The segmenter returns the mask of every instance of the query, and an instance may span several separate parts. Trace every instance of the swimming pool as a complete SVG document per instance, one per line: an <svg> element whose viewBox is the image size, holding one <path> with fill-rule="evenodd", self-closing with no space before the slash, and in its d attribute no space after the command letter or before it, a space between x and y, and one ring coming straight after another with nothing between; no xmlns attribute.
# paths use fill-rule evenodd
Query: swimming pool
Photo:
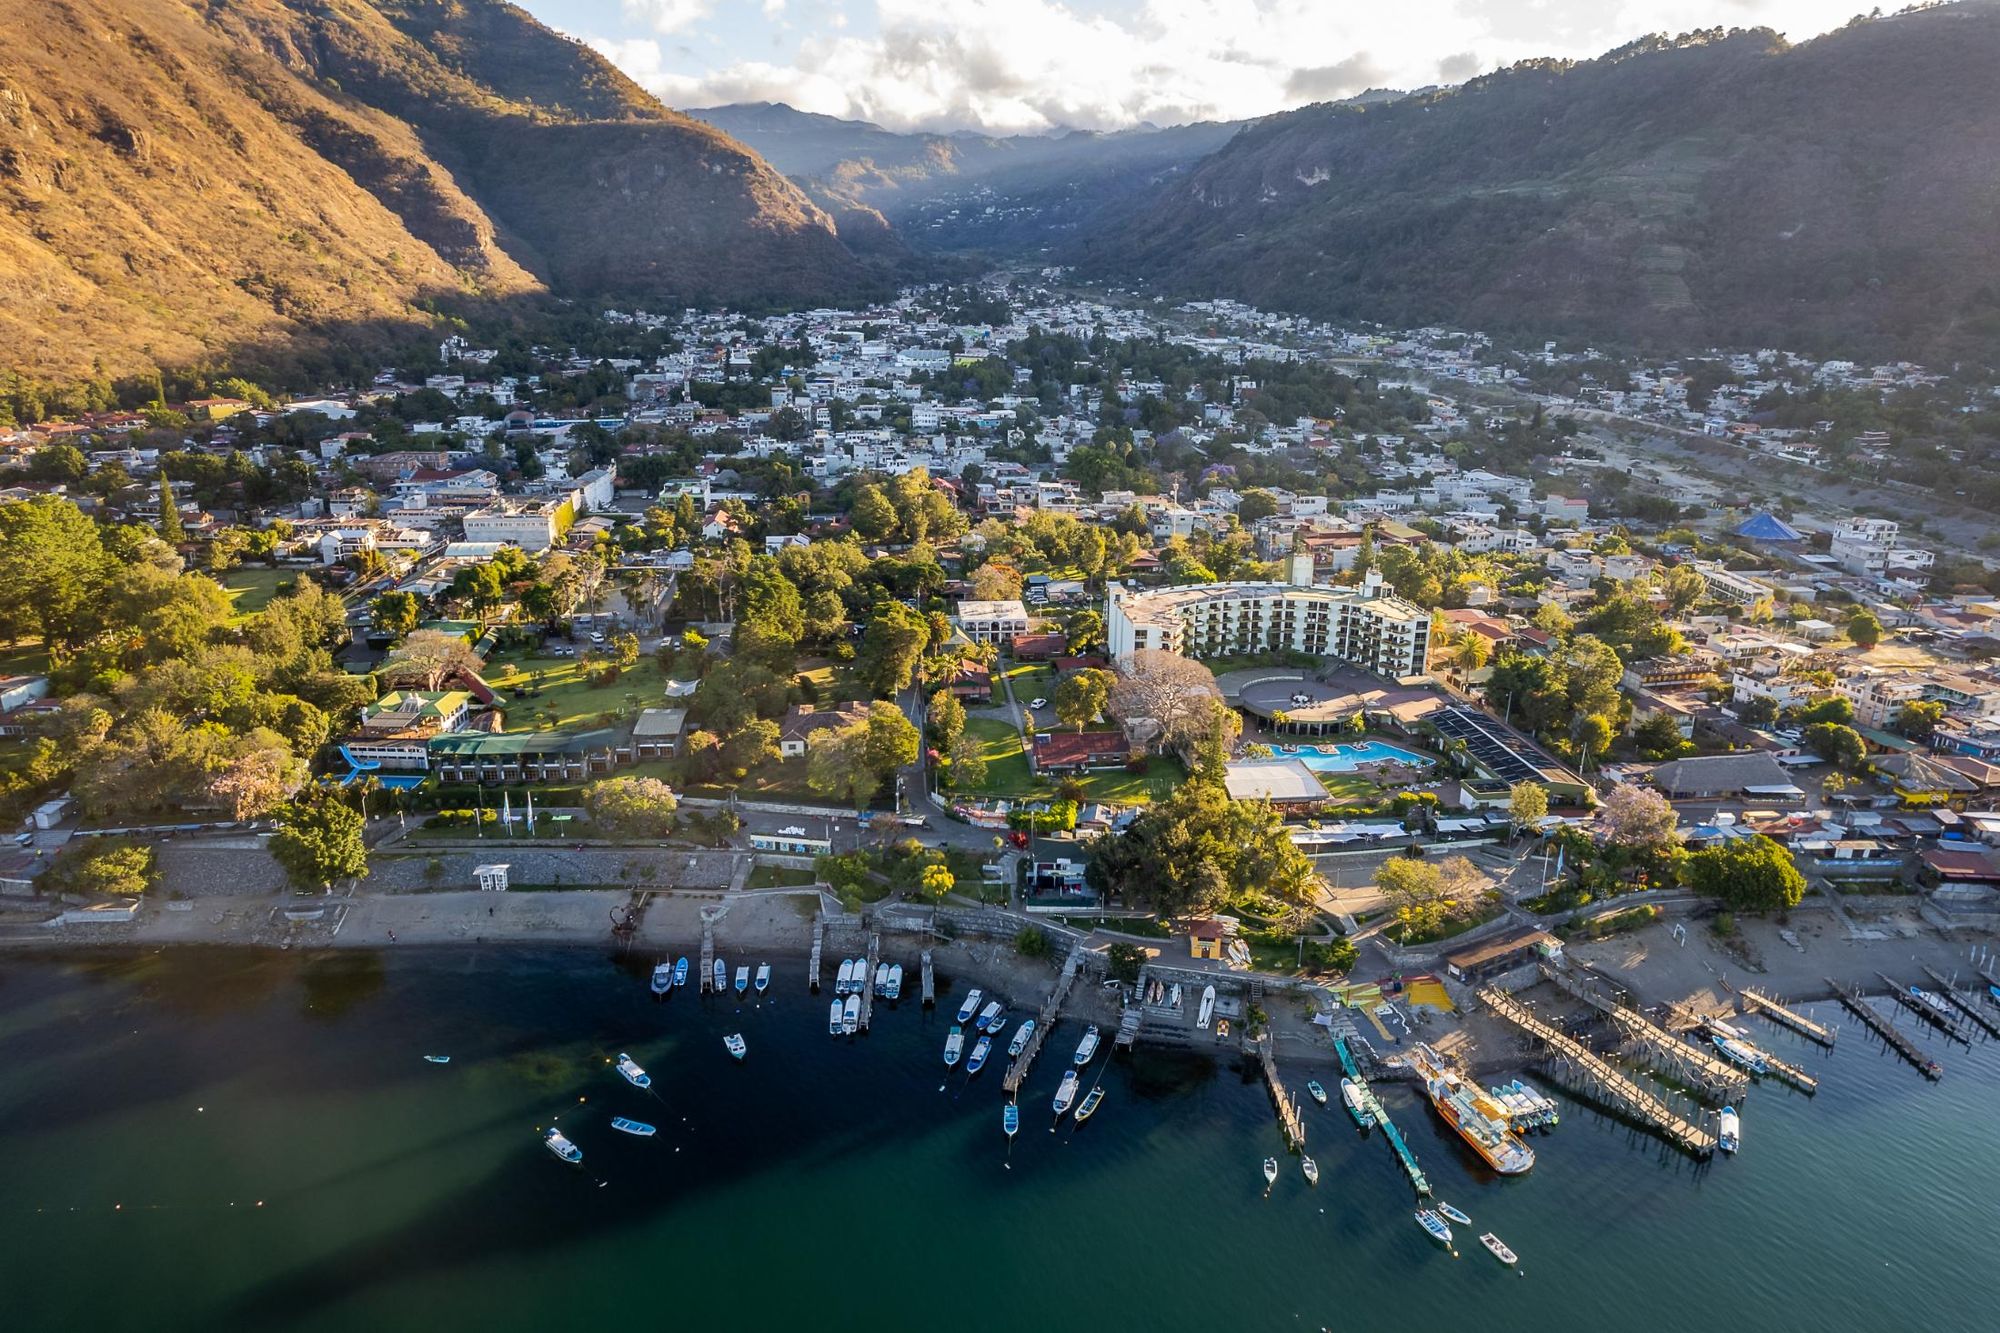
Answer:
<svg viewBox="0 0 2000 1333"><path fill-rule="evenodd" d="M1307 767L1317 772L1353 772L1367 765L1392 762L1419 767L1430 767L1436 762L1433 758L1386 743L1371 740L1348 744L1328 745L1285 745L1273 747L1278 758L1303 760Z"/></svg>

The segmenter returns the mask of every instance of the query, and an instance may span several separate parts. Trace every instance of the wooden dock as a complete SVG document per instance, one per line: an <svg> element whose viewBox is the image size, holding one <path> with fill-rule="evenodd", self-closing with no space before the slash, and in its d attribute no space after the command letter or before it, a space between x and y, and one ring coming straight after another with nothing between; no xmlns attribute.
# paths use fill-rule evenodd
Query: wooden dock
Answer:
<svg viewBox="0 0 2000 1333"><path fill-rule="evenodd" d="M1889 989L1890 998L1951 1039L1969 1045L1969 1041L1960 1030L1960 1025L1921 1002L1911 993L1910 988L1879 972L1878 976Z"/></svg>
<svg viewBox="0 0 2000 1333"><path fill-rule="evenodd" d="M1921 968L1935 984L1938 993L1958 1010L1990 1036L2000 1037L2000 1024L1996 1024L1976 1002L1957 990L1950 980L1927 964Z"/></svg>
<svg viewBox="0 0 2000 1333"><path fill-rule="evenodd" d="M704 920L702 935L700 982L701 994L708 994L713 988L714 935L712 922Z"/></svg>
<svg viewBox="0 0 2000 1333"><path fill-rule="evenodd" d="M1776 1000L1763 994L1752 988L1744 987L1736 993L1745 1001L1745 1007L1762 1013L1790 1029L1823 1046L1833 1047L1836 1035L1835 1030L1810 1019Z"/></svg>
<svg viewBox="0 0 2000 1333"><path fill-rule="evenodd" d="M1682 1115L1623 1071L1553 1027L1507 993L1489 988L1478 991L1479 1000L1498 1016L1514 1025L1546 1050L1550 1069L1585 1093L1659 1134L1676 1147L1703 1160L1713 1155L1718 1139L1712 1128Z"/></svg>
<svg viewBox="0 0 2000 1333"><path fill-rule="evenodd" d="M1302 1151L1305 1143L1305 1127L1299 1103L1288 1091L1282 1082L1276 1067L1272 1041L1267 1032L1257 1043L1259 1063L1272 1096L1280 1128L1285 1137L1289 1151Z"/></svg>
<svg viewBox="0 0 2000 1333"><path fill-rule="evenodd" d="M822 959L825 930L824 915L816 915L814 919L812 941L809 963L809 989L812 994L819 994L822 983Z"/></svg>
<svg viewBox="0 0 2000 1333"><path fill-rule="evenodd" d="M1539 965L1541 974L1560 988L1605 1013L1622 1032L1634 1057L1656 1072L1693 1089L1707 1099L1724 1105L1739 1100L1749 1089L1748 1073L1706 1048L1691 1043L1670 1032L1629 1005L1595 974L1551 966L1546 960Z"/></svg>
<svg viewBox="0 0 2000 1333"><path fill-rule="evenodd" d="M1010 1065L1003 1081L1003 1089L1010 1097L1018 1093L1041 1047L1053 1028L1061 1008L1082 965L1082 949L1080 945L1072 949L1056 983L1037 1017L1037 1026L1028 1044ZM928 955L926 955L926 981L929 977Z"/></svg>
<svg viewBox="0 0 2000 1333"><path fill-rule="evenodd" d="M860 992L861 998L859 1013L859 1031L864 1032L869 1030L875 993L874 977L880 959L881 941L879 932L871 932L868 945L866 970Z"/></svg>
<svg viewBox="0 0 2000 1333"><path fill-rule="evenodd" d="M931 951L927 949L921 952L921 999L924 1008L932 1008L935 1004L935 981Z"/></svg>
<svg viewBox="0 0 2000 1333"><path fill-rule="evenodd" d="M1943 1070L1940 1064L1923 1053L1919 1047L1879 1012L1865 1002L1858 988L1846 988L1828 978L1828 983L1842 1004L1887 1044L1928 1078L1935 1080L1941 1077Z"/></svg>

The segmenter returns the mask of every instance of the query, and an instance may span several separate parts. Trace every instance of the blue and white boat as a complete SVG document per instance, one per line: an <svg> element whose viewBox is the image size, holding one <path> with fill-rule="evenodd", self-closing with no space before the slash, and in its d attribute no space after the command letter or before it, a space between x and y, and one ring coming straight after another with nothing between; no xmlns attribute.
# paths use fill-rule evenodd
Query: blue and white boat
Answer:
<svg viewBox="0 0 2000 1333"><path fill-rule="evenodd" d="M954 1024L948 1033L943 1052L944 1063L949 1067L956 1066L963 1050L964 1034L961 1026Z"/></svg>
<svg viewBox="0 0 2000 1333"><path fill-rule="evenodd" d="M982 1034L977 1041L967 1059L968 1074L976 1074L984 1065L992 1046L992 1036Z"/></svg>
<svg viewBox="0 0 2000 1333"><path fill-rule="evenodd" d="M1089 1090L1074 1114L1078 1125L1088 1120L1095 1112L1105 1096L1105 1089L1101 1086L1095 1086Z"/></svg>
<svg viewBox="0 0 2000 1333"><path fill-rule="evenodd" d="M1368 1097L1363 1087L1352 1079L1343 1077L1341 1081L1341 1093L1343 1101L1352 1117L1360 1128L1365 1129L1372 1127L1375 1122L1375 1117L1368 1105Z"/></svg>
<svg viewBox="0 0 2000 1333"><path fill-rule="evenodd" d="M1433 1210L1425 1209L1416 1211L1414 1216L1419 1225L1434 1239L1448 1247L1452 1247L1453 1237L1450 1227Z"/></svg>
<svg viewBox="0 0 2000 1333"><path fill-rule="evenodd" d="M728 972L726 964L723 959L718 958L713 961L712 974L713 989L718 992L726 991L727 987Z"/></svg>
<svg viewBox="0 0 2000 1333"><path fill-rule="evenodd" d="M830 1001L829 1020L829 1034L833 1036L839 1036L843 1034L843 1025L844 1005L842 1001L834 998Z"/></svg>
<svg viewBox="0 0 2000 1333"><path fill-rule="evenodd" d="M1028 1045L1037 1026L1037 1020L1031 1018L1025 1021L1015 1034L1008 1047L1009 1057L1019 1057Z"/></svg>
<svg viewBox="0 0 2000 1333"><path fill-rule="evenodd" d="M650 1137L656 1134L656 1127L647 1123L620 1117L611 1119L611 1125L615 1130L639 1137Z"/></svg>
<svg viewBox="0 0 2000 1333"><path fill-rule="evenodd" d="M619 1073L632 1085L643 1090L650 1088L651 1082L650 1076L627 1054L621 1052L617 1059L616 1066Z"/></svg>
<svg viewBox="0 0 2000 1333"><path fill-rule="evenodd" d="M739 965L735 972L734 988L737 994L741 996L747 993L750 985L750 968L746 965Z"/></svg>
<svg viewBox="0 0 2000 1333"><path fill-rule="evenodd" d="M1323 1086L1317 1080L1306 1083L1306 1090L1313 1100L1320 1106L1326 1106L1328 1102L1328 1096Z"/></svg>
<svg viewBox="0 0 2000 1333"><path fill-rule="evenodd" d="M766 992L770 983L771 973L771 966L767 963L761 963L758 968L755 978L755 988L758 994L762 995Z"/></svg>
<svg viewBox="0 0 2000 1333"><path fill-rule="evenodd" d="M1003 1109L1003 1128L1007 1136L1011 1139L1018 1131L1020 1121L1019 1108L1015 1103L1009 1103Z"/></svg>
<svg viewBox="0 0 2000 1333"><path fill-rule="evenodd" d="M1768 1067L1764 1056L1755 1048L1735 1038L1716 1035L1710 1038L1721 1053L1734 1062L1760 1075L1766 1073Z"/></svg>
<svg viewBox="0 0 2000 1333"><path fill-rule="evenodd" d="M725 1035L724 1042L725 1048L734 1060L742 1061L747 1053L747 1044L741 1033Z"/></svg>
<svg viewBox="0 0 2000 1333"><path fill-rule="evenodd" d="M995 1000L988 1003L981 1012L976 1026L979 1031L990 1033L996 1031L1002 1021L1003 1007L999 1001Z"/></svg>
<svg viewBox="0 0 2000 1333"><path fill-rule="evenodd" d="M1074 1055L1074 1063L1079 1067L1087 1064L1093 1056L1098 1046L1100 1037L1099 1028L1095 1025L1089 1025Z"/></svg>
<svg viewBox="0 0 2000 1333"><path fill-rule="evenodd" d="M581 1149L554 1128L543 1131L543 1140L548 1149L561 1160L570 1164L580 1164L583 1156Z"/></svg>
<svg viewBox="0 0 2000 1333"><path fill-rule="evenodd" d="M900 964L889 967L887 982L883 992L884 997L891 1001L899 1001L903 978L903 970Z"/></svg>
<svg viewBox="0 0 2000 1333"><path fill-rule="evenodd" d="M1725 1153L1734 1154L1740 1146L1740 1118L1738 1112L1732 1107L1725 1106L1719 1114L1718 1147Z"/></svg>
<svg viewBox="0 0 2000 1333"><path fill-rule="evenodd" d="M874 993L879 997L886 998L891 972L889 964L885 962L877 965L873 980Z"/></svg>
<svg viewBox="0 0 2000 1333"><path fill-rule="evenodd" d="M676 988L686 986L690 970L689 961L684 955L676 959L673 969L673 984Z"/></svg>
<svg viewBox="0 0 2000 1333"><path fill-rule="evenodd" d="M849 959L842 959L837 972L835 987L835 995L844 996L852 989L854 968L854 961Z"/></svg>
<svg viewBox="0 0 2000 1333"><path fill-rule="evenodd" d="M959 1024L967 1024L978 1011L984 994L979 988L974 988L969 992L957 1013L956 1019Z"/></svg>
<svg viewBox="0 0 2000 1333"><path fill-rule="evenodd" d="M1075 1099L1079 1084L1079 1077L1074 1069L1064 1072L1059 1087L1054 1096L1053 1103L1055 1115L1060 1116L1069 1111Z"/></svg>
<svg viewBox="0 0 2000 1333"><path fill-rule="evenodd" d="M853 1035L858 1031L862 996L857 993L850 993L846 998L843 1005L842 1030L844 1035Z"/></svg>
<svg viewBox="0 0 2000 1333"><path fill-rule="evenodd" d="M1004 1030L1007 1025L1007 1021L1004 1015L996 1020L988 1030L989 1034L997 1038Z"/></svg>
<svg viewBox="0 0 2000 1333"><path fill-rule="evenodd" d="M426 1062L443 1065L450 1063L451 1059L450 1055L427 1055L423 1057Z"/></svg>
<svg viewBox="0 0 2000 1333"><path fill-rule="evenodd" d="M650 987L652 993L657 996L666 994L673 986L673 966L669 963L662 961L656 965L651 974Z"/></svg>
<svg viewBox="0 0 2000 1333"><path fill-rule="evenodd" d="M1468 1215L1451 1205L1440 1201L1434 1205L1436 1211L1443 1217L1453 1223L1470 1226L1472 1221Z"/></svg>

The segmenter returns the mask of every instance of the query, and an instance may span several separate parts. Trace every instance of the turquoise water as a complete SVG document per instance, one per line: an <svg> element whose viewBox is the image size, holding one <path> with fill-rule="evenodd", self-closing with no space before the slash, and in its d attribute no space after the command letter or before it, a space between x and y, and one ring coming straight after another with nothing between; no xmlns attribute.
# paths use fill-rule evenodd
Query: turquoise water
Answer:
<svg viewBox="0 0 2000 1333"><path fill-rule="evenodd" d="M1756 1038L1824 1077L1817 1100L1760 1085L1745 1108L1743 1155L1703 1168L1572 1102L1526 1178L1493 1178L1400 1086L1382 1090L1441 1194L1520 1251L1524 1276L1509 1275L1464 1236L1456 1261L1422 1237L1390 1152L1333 1111L1307 1108L1322 1186L1307 1188L1291 1158L1267 1199L1258 1162L1281 1151L1262 1085L1232 1066L1158 1055L1104 1063L1105 1105L1083 1129L1050 1134L1049 1101L1078 1032L1064 1023L1023 1095L1023 1129L1009 1160L1000 1126L999 1061L970 1083L939 1059L950 1013L883 1012L871 1037L834 1041L790 962L764 1006L648 996L642 959L625 968L591 952L437 951L307 957L214 951L0 963L0 1107L13 1138L0 1171L0 1250L8 1330L480 1329L872 1327L883 1330L1236 1330L1477 1326L1482 1333L1600 1333L1721 1326L1757 1330L1991 1330L2000 1169L1991 1116L2000 1073L1994 1047L1938 1049L1948 1074L1933 1088L1850 1029L1830 1056L1766 1027ZM555 1117L587 1153L582 1169L565 1168L539 1146L536 1130ZM652 1072L657 1099L625 1086L607 1062L625 1049ZM629 1139L607 1128L619 1113L661 1125L657 1139ZM739 1067L719 1039L740 1029L751 1048Z"/></svg>
<svg viewBox="0 0 2000 1333"><path fill-rule="evenodd" d="M1390 761L1421 767L1431 766L1435 761L1430 757L1381 742L1371 740L1330 746L1304 745L1279 747L1277 753L1280 759L1301 759L1309 768L1319 772L1353 772L1368 764Z"/></svg>

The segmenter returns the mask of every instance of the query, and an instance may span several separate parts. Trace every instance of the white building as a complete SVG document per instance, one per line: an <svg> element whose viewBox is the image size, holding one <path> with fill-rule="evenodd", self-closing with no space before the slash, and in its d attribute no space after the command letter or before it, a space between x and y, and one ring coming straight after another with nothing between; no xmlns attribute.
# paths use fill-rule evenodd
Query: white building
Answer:
<svg viewBox="0 0 2000 1333"><path fill-rule="evenodd" d="M957 623L969 640L982 643L1005 644L1016 635L1026 634L1030 627L1029 614L1021 600L965 600L958 603Z"/></svg>
<svg viewBox="0 0 2000 1333"><path fill-rule="evenodd" d="M495 542L512 544L528 551L548 550L559 539L558 520L559 503L539 502L522 505L506 505L467 514L464 518L464 537L471 542Z"/></svg>

